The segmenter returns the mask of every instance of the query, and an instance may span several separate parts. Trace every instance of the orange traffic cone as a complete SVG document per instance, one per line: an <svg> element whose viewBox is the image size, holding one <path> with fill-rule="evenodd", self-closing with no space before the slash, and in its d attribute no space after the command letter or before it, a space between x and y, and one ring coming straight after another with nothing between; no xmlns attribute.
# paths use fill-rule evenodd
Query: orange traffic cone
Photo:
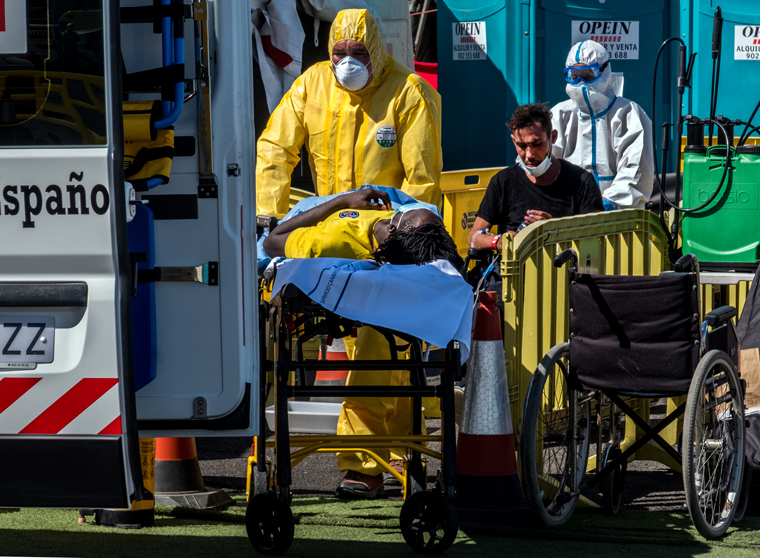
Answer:
<svg viewBox="0 0 760 558"><path fill-rule="evenodd" d="M348 370L318 370L316 375L314 386L345 386L346 381L348 374ZM348 359L345 342L343 339L336 339L328 338L325 352L320 351L320 358L324 360L333 361L347 361ZM310 397L311 401L343 403L343 397Z"/></svg>
<svg viewBox="0 0 760 558"><path fill-rule="evenodd" d="M156 438L155 489L155 499L156 503L181 506L199 509L212 509L234 505L234 500L222 490L208 491L205 486L200 470L195 443L195 438Z"/></svg>
<svg viewBox="0 0 760 558"><path fill-rule="evenodd" d="M524 499L517 471L515 446L511 416L499 312L495 305L499 295L495 292L481 292L478 299L480 304L477 313L471 353L469 359L462 419L457 444L457 479L455 505L460 520L502 524L528 523L532 516Z"/></svg>

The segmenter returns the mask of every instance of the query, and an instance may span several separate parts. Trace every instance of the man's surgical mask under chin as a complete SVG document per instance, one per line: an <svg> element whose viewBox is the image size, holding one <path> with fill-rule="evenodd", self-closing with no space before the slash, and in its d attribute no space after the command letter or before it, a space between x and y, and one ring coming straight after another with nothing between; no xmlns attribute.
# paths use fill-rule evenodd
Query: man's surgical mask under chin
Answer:
<svg viewBox="0 0 760 558"><path fill-rule="evenodd" d="M333 63L334 74L339 84L348 91L357 91L365 87L369 80L369 72L366 66L351 56L346 56L337 63Z"/></svg>
<svg viewBox="0 0 760 558"><path fill-rule="evenodd" d="M551 159L551 145L549 151L546 157L540 164L535 167L530 167L524 163L522 159L519 155L516 159L516 163L527 173L536 178L541 176L546 173L552 164Z"/></svg>

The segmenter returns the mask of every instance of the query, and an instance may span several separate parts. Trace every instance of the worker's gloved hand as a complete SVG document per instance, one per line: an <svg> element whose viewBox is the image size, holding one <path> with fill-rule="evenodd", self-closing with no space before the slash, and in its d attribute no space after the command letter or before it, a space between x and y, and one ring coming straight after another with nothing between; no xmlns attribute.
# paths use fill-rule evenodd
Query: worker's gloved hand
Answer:
<svg viewBox="0 0 760 558"><path fill-rule="evenodd" d="M603 198L603 206L605 211L608 211L617 210L618 208L615 203L605 198Z"/></svg>

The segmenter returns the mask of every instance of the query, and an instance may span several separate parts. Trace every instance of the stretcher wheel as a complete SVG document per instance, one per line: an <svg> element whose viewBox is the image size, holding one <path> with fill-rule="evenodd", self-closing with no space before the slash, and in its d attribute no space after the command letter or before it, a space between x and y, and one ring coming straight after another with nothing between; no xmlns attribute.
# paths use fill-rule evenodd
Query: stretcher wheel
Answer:
<svg viewBox="0 0 760 558"><path fill-rule="evenodd" d="M741 387L732 361L723 351L712 350L701 359L693 377L688 396L684 418L683 439L683 473L688 509L697 530L707 539L716 539L724 535L731 523L738 507L744 469L745 422Z"/></svg>
<svg viewBox="0 0 760 558"><path fill-rule="evenodd" d="M250 541L256 551L261 554L280 555L286 552L291 545L294 537L294 521L292 513L288 504L279 500L274 490L266 493L256 494L249 500L246 511L246 530Z"/></svg>
<svg viewBox="0 0 760 558"><path fill-rule="evenodd" d="M624 462L602 478L600 482L603 509L610 515L614 515L618 513L621 504L623 491L625 470L628 464ZM604 449L605 458L602 467L604 467L611 461L617 458L622 453L619 448L607 445Z"/></svg>
<svg viewBox="0 0 760 558"><path fill-rule="evenodd" d="M580 404L580 393L568 389L567 381L569 345L563 342L549 350L534 373L529 386L522 419L520 452L523 490L528 503L539 521L546 526L563 525L570 517L577 502L578 494L570 495L581 483L588 459L590 435L590 413L588 400ZM574 464L570 463L572 449L575 453ZM575 411L571 413L571 401L575 401ZM574 473L577 486L571 486ZM574 423L576 431L574 441L572 431Z"/></svg>
<svg viewBox="0 0 760 558"><path fill-rule="evenodd" d="M406 499L402 507L400 515L400 526L402 535L409 546L417 552L425 554L435 554L442 553L452 545L458 533L458 520L455 508L451 502L444 499L442 495L436 492L425 490L413 494Z"/></svg>

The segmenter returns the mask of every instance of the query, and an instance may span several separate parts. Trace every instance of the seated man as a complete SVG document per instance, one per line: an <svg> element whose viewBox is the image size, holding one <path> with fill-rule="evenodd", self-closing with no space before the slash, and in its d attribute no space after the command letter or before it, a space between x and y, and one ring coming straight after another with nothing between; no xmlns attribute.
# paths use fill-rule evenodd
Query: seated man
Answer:
<svg viewBox="0 0 760 558"><path fill-rule="evenodd" d="M336 196L319 205L285 220L270 232L263 245L268 255L295 258L329 257L359 259L374 259L381 263L421 265L436 260L446 260L459 270L464 265L454 242L445 229L442 220L423 204L406 204L392 211L388 193L368 188ZM338 434L392 436L411 434L412 416L411 400L407 398L385 397L347 397L344 401L338 423ZM346 473L336 489L336 495L341 498L375 498L384 492L383 468L370 456L361 452L339 452L338 469ZM359 328L357 339L346 338L347 352L350 358L358 360L390 360L389 345L383 336L372 327ZM410 385L408 372L401 370L386 371L349 371L346 385L393 386ZM374 448L374 452L398 472L403 471L404 448Z"/></svg>
<svg viewBox="0 0 760 558"><path fill-rule="evenodd" d="M519 106L511 117L509 125L518 155L516 164L499 172L491 179L478 211L468 239L471 249L502 249L502 233L516 234L523 227L538 221L599 211L603 210L602 194L592 175L578 166L552 156L552 143L557 140L557 131L552 129L552 113L542 104L535 103ZM493 224L498 226L498 235L489 234L490 229Z"/></svg>

